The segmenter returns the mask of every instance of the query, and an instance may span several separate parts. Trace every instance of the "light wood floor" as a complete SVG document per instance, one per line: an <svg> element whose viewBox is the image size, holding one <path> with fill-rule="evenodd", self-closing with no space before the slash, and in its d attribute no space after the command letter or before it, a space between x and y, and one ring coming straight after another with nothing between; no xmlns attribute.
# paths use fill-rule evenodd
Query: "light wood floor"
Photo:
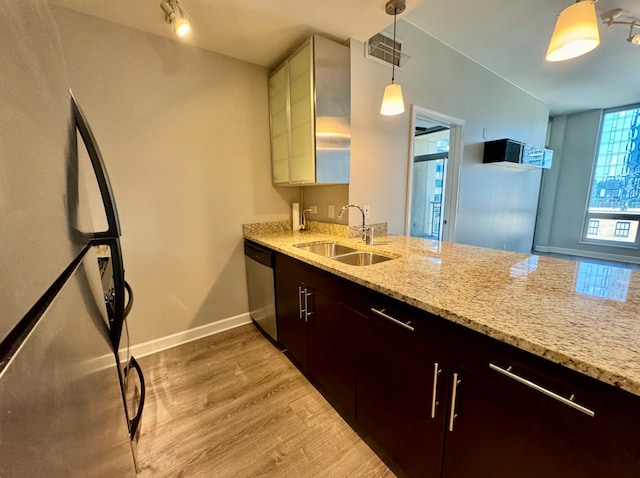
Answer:
<svg viewBox="0 0 640 478"><path fill-rule="evenodd" d="M147 383L147 397L138 451L139 477L333 477L395 477L393 473L344 421L296 368L252 325L247 325L140 359Z"/></svg>

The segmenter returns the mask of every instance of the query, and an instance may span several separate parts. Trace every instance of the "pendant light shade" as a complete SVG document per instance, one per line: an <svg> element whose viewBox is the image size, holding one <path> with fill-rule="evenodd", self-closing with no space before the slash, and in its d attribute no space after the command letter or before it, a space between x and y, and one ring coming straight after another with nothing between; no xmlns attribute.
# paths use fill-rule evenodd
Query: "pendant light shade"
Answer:
<svg viewBox="0 0 640 478"><path fill-rule="evenodd" d="M401 87L399 84L391 83L385 87L384 92L383 99L381 107L380 114L385 115L395 115L403 113L405 109L404 104Z"/></svg>
<svg viewBox="0 0 640 478"><path fill-rule="evenodd" d="M391 83L385 87L380 113L387 116L400 114L404 112L404 103L400 84L394 84L395 77L396 51L396 18L398 13L402 13L406 7L405 0L389 0L385 7L385 11L390 15L394 15L394 21L392 53L392 76Z"/></svg>
<svg viewBox="0 0 640 478"><path fill-rule="evenodd" d="M595 2L591 0L582 0L566 8L559 14L547 52L546 59L553 62L571 59L582 55L596 48L600 42L598 27L598 20L595 8Z"/></svg>

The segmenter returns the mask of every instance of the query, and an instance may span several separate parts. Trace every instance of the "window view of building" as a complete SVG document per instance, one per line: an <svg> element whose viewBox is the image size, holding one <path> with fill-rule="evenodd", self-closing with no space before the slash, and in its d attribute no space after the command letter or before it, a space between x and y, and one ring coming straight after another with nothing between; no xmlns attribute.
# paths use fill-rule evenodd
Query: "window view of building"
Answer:
<svg viewBox="0 0 640 478"><path fill-rule="evenodd" d="M414 159L412 179L412 199L410 235L416 237L430 238L435 240L440 239L442 220L443 207L442 203L445 185L446 163L449 149L449 128L438 128L437 130L416 136L414 142Z"/></svg>
<svg viewBox="0 0 640 478"><path fill-rule="evenodd" d="M584 237L589 242L600 242L624 245L637 245L640 218L640 105L632 108L608 111L604 114L602 122L600 141L595 162Z"/></svg>

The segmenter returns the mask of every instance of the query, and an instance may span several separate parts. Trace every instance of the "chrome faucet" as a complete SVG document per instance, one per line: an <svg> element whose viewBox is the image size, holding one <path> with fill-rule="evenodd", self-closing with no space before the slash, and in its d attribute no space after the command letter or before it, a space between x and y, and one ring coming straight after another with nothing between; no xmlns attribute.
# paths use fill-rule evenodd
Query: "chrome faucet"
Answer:
<svg viewBox="0 0 640 478"><path fill-rule="evenodd" d="M313 210L310 208L306 209L303 209L302 213L301 218L300 230L305 230L307 229L306 222L306 218L305 214L306 212L310 212Z"/></svg>
<svg viewBox="0 0 640 478"><path fill-rule="evenodd" d="M338 220L341 220L344 212L349 208L355 208L359 209L362 214L362 240L368 245L373 245L373 226L367 227L366 224L366 216L365 212L363 208L357 205L353 204L349 204L342 207L342 208L338 215Z"/></svg>

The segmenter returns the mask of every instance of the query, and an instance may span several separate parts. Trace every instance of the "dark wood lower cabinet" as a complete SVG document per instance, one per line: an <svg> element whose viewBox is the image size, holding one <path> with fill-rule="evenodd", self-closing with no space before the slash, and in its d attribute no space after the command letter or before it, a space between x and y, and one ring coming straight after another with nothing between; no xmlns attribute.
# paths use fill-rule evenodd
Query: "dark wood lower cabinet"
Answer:
<svg viewBox="0 0 640 478"><path fill-rule="evenodd" d="M301 281L277 270L275 271L275 285L276 305L278 328L278 341L287 349L289 354L299 363L303 369L307 366L308 349L307 342L307 330L306 315L302 312L304 297L301 295L307 293L305 286Z"/></svg>
<svg viewBox="0 0 640 478"><path fill-rule="evenodd" d="M308 374L334 406L347 415L409 476L423 478L604 478L640 478L640 398L544 359L435 316L285 256L276 255L276 300L279 340L299 367Z"/></svg>
<svg viewBox="0 0 640 478"><path fill-rule="evenodd" d="M428 478L440 476L442 458L446 404L443 400L446 392L445 353L437 342L438 338L427 322L416 316L410 316L376 303L374 308L390 318L386 318L370 310L359 316L358 339L357 424L410 476ZM409 321L410 326L402 326Z"/></svg>
<svg viewBox="0 0 640 478"><path fill-rule="evenodd" d="M350 417L355 417L356 350L356 316L355 312L327 295L316 290L315 295L313 314L309 315L308 328L308 372L328 393L330 401Z"/></svg>
<svg viewBox="0 0 640 478"><path fill-rule="evenodd" d="M322 387L322 391L331 403L342 412L351 418L355 418L356 346L356 325L355 312L332 297L340 294L340 290L335 290L335 281L325 281L318 275L306 270L303 264L294 264L290 260L283 263L289 268L286 273L276 270L275 278L277 318L278 322L279 340L303 371ZM317 287L318 283L324 287L321 292Z"/></svg>
<svg viewBox="0 0 640 478"><path fill-rule="evenodd" d="M625 393L559 366L490 340L477 339L466 348L465 357L456 362L452 372L457 374L456 400L450 404L456 417L451 428L448 422L444 451L443 478L454 478L476 476L486 478L598 478L605 477L628 478L640 476L639 445L633 429L638 430L637 415L627 403L630 398ZM619 414L626 416L628 420L620 420ZM580 409L573 408L572 404L580 405Z"/></svg>

